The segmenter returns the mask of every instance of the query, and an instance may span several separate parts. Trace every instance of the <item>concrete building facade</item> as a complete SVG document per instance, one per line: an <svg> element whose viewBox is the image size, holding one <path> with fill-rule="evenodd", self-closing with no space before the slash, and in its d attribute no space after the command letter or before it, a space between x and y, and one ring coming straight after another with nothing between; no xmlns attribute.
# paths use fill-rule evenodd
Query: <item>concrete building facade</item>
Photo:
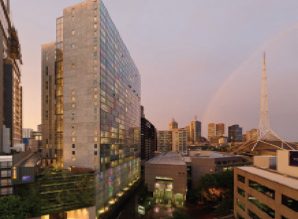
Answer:
<svg viewBox="0 0 298 219"><path fill-rule="evenodd" d="M44 154L50 158L57 158L58 166L65 168L75 168L91 169L95 171L96 205L96 210L102 213L117 201L119 195L123 195L128 189L140 177L140 127L141 123L140 102L140 75L106 8L101 0L84 0L82 2L64 9L62 17L57 19L57 37L56 42L43 46L44 56L42 66L43 82L48 80L48 83L43 83L43 130ZM54 75L50 83L50 75ZM55 86L49 87L54 82Z"/></svg>
<svg viewBox="0 0 298 219"><path fill-rule="evenodd" d="M236 168L234 174L234 213L236 218L240 219L245 218L268 219L272 218L293 219L298 218L298 181L297 174L298 170L297 159L298 151L290 151L284 150L277 152L277 156L274 163L271 156L261 156L254 162L254 166Z"/></svg>

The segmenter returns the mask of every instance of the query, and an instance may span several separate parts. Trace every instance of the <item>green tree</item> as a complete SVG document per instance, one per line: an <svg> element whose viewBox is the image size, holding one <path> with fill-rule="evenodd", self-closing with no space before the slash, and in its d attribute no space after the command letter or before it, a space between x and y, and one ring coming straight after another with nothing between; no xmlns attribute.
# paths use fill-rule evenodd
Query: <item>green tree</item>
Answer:
<svg viewBox="0 0 298 219"><path fill-rule="evenodd" d="M220 172L212 174L208 174L202 177L199 182L198 184L198 188L199 194L202 200L215 206L216 206L216 212L220 214L225 214L229 212L233 207L233 193L234 189L233 180L233 171L231 170L227 170L229 171Z"/></svg>
<svg viewBox="0 0 298 219"><path fill-rule="evenodd" d="M21 198L17 196L11 195L12 196L8 196L0 197L0 218L3 219L24 219L28 216L26 210L23 205Z"/></svg>

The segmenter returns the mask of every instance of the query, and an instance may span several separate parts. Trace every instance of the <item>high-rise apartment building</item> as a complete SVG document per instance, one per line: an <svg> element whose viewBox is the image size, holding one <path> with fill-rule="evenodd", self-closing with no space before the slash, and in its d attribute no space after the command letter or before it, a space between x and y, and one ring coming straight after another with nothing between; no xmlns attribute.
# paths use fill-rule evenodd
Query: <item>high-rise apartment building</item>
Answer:
<svg viewBox="0 0 298 219"><path fill-rule="evenodd" d="M121 194L140 176L140 127L141 123L140 102L140 75L106 8L101 0L87 0L64 9L62 17L57 19L57 38L55 43L43 45L42 52L43 110L43 154L51 160L56 159L58 166L66 168L77 167L94 170L96 175L96 209L104 209L115 202L117 195Z"/></svg>
<svg viewBox="0 0 298 219"><path fill-rule="evenodd" d="M189 126L188 125L189 133L189 137L188 135L189 140L189 144L193 144L192 145L200 143L201 137L201 123L199 120L198 122L196 118L192 121L191 122Z"/></svg>
<svg viewBox="0 0 298 219"><path fill-rule="evenodd" d="M241 142L243 140L242 129L239 125L236 124L236 125L229 126L228 129L228 141L231 142Z"/></svg>
<svg viewBox="0 0 298 219"><path fill-rule="evenodd" d="M10 0L1 0L0 11L1 9L0 25L1 23L0 38L1 44L0 48L1 52L0 57L0 105L0 151L10 152L10 147L12 147L22 143L22 98L21 75L20 69L21 61L21 52L17 32L12 24L10 14Z"/></svg>

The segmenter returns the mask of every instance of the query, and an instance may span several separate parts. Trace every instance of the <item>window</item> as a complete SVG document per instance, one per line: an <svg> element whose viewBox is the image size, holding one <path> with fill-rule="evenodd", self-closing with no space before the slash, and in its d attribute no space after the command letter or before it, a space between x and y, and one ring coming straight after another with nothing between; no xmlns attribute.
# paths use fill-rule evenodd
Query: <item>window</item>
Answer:
<svg viewBox="0 0 298 219"><path fill-rule="evenodd" d="M242 189L238 187L238 194L242 196L243 197L245 197L245 191Z"/></svg>
<svg viewBox="0 0 298 219"><path fill-rule="evenodd" d="M296 212L298 212L298 201L285 195L282 195L282 204Z"/></svg>
<svg viewBox="0 0 298 219"><path fill-rule="evenodd" d="M238 199L237 198L237 203L238 207L242 209L244 212L245 210L245 205Z"/></svg>
<svg viewBox="0 0 298 219"><path fill-rule="evenodd" d="M75 151L72 151L72 155L75 155Z"/></svg>
<svg viewBox="0 0 298 219"><path fill-rule="evenodd" d="M72 148L75 148L75 144L72 144Z"/></svg>
<svg viewBox="0 0 298 219"><path fill-rule="evenodd" d="M249 187L250 187L263 194L273 199L275 199L275 191L271 189L256 182L251 180L249 180Z"/></svg>
<svg viewBox="0 0 298 219"><path fill-rule="evenodd" d="M265 213L272 218L275 218L275 211L265 204L264 204L257 199L257 198L251 195L248 195L248 200L258 208L264 212Z"/></svg>
<svg viewBox="0 0 298 219"><path fill-rule="evenodd" d="M97 154L97 151L94 151L94 155L97 156L98 152Z"/></svg>
<svg viewBox="0 0 298 219"><path fill-rule="evenodd" d="M238 181L243 182L241 183L245 183L245 177L241 176L242 175L237 175Z"/></svg>
<svg viewBox="0 0 298 219"><path fill-rule="evenodd" d="M250 210L248 210L248 215L249 215L251 219L262 219L260 217Z"/></svg>
<svg viewBox="0 0 298 219"><path fill-rule="evenodd" d="M94 149L97 149L97 144L94 144Z"/></svg>

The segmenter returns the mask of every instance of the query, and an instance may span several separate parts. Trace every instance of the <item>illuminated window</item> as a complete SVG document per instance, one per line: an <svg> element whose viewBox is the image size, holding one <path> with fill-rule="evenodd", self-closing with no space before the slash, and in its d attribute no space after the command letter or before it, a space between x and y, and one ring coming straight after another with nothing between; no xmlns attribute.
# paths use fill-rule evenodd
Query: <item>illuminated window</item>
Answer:
<svg viewBox="0 0 298 219"><path fill-rule="evenodd" d="M16 167L13 167L12 170L12 179L17 179L17 171Z"/></svg>

